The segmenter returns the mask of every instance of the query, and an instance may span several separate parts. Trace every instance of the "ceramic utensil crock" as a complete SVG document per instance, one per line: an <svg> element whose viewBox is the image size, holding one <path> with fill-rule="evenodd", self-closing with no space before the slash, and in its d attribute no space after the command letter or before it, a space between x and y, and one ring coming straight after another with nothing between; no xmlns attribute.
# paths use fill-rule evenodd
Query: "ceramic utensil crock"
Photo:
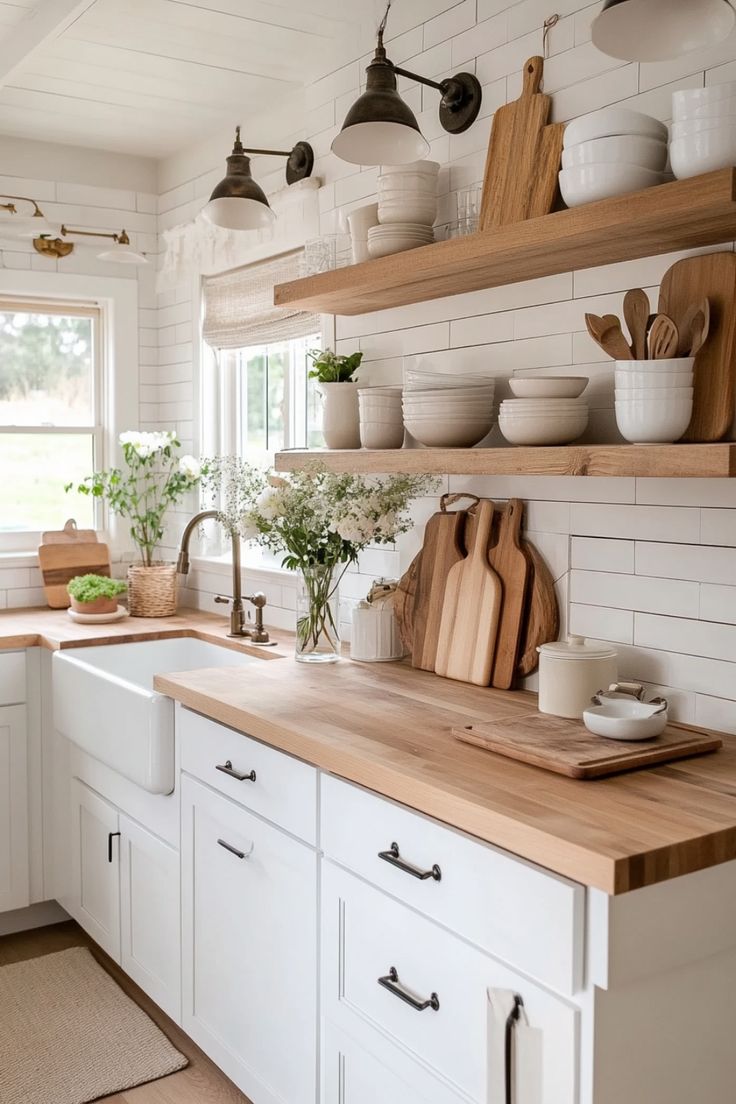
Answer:
<svg viewBox="0 0 736 1104"><path fill-rule="evenodd" d="M617 653L610 645L588 642L584 637L571 635L566 640L544 644L537 649L540 655L539 674L539 696L538 707L540 712L566 718L580 718L591 703L591 698L602 687L606 687L617 680Z"/></svg>

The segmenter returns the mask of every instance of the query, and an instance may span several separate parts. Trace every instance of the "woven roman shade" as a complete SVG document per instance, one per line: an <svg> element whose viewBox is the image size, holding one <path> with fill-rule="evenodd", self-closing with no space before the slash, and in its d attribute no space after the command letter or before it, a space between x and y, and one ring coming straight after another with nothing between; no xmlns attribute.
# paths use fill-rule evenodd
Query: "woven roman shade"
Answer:
<svg viewBox="0 0 736 1104"><path fill-rule="evenodd" d="M215 349L233 349L302 337L320 330L320 316L309 312L273 306L274 285L299 278L303 251L299 250L279 257L204 279L204 298L205 308L203 334L206 342Z"/></svg>

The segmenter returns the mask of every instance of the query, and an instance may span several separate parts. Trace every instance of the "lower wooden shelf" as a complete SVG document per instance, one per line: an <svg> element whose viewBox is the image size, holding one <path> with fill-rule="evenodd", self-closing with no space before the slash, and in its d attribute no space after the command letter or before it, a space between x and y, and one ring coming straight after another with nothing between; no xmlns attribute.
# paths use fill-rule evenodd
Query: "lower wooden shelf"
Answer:
<svg viewBox="0 0 736 1104"><path fill-rule="evenodd" d="M560 447L455 448L376 450L289 450L276 453L275 469L282 472L302 470L312 465L319 465L331 471L370 474L412 473L474 475L524 475L555 476L725 478L736 476L736 443L719 442L707 444L636 445L576 445Z"/></svg>

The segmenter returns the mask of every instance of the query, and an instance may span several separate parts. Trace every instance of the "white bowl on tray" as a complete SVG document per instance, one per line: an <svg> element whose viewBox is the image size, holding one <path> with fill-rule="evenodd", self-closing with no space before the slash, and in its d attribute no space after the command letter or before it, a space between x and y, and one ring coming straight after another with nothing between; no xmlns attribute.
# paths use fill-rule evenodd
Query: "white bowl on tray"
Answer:
<svg viewBox="0 0 736 1104"><path fill-rule="evenodd" d="M617 135L582 142L576 145L565 148L562 153L562 168L567 169L586 164L625 163L637 165L660 173L665 169L667 158L667 141L639 135Z"/></svg>
<svg viewBox="0 0 736 1104"><path fill-rule="evenodd" d="M592 705L583 712L583 722L588 730L601 737L625 741L650 740L661 734L668 722L667 708L661 703L648 703L620 698L605 698L601 705Z"/></svg>
<svg viewBox="0 0 736 1104"><path fill-rule="evenodd" d="M612 136L631 135L639 135L651 137L667 142L667 127L660 121L642 113L619 107L607 107L584 115L568 123L564 133L564 148L586 141Z"/></svg>
<svg viewBox="0 0 736 1104"><path fill-rule="evenodd" d="M662 174L634 164L624 163L615 163L582 165L559 171L559 181L561 194L568 207L573 207L639 191L664 183Z"/></svg>

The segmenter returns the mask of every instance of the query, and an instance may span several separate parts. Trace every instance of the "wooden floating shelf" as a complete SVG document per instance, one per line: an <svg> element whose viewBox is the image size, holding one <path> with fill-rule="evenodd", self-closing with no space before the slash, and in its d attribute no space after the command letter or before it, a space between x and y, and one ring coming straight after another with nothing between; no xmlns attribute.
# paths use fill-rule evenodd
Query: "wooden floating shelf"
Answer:
<svg viewBox="0 0 736 1104"><path fill-rule="evenodd" d="M561 447L455 448L377 450L292 450L276 453L275 470L284 472L302 470L316 463L333 472L390 474L394 473L515 476L527 475L548 476L720 478L736 477L736 443L722 442L709 444L636 445L577 445Z"/></svg>
<svg viewBox="0 0 736 1104"><path fill-rule="evenodd" d="M278 285L273 289L276 306L343 315L360 314L581 269L725 242L736 238L736 169L730 168L482 232L434 244Z"/></svg>

